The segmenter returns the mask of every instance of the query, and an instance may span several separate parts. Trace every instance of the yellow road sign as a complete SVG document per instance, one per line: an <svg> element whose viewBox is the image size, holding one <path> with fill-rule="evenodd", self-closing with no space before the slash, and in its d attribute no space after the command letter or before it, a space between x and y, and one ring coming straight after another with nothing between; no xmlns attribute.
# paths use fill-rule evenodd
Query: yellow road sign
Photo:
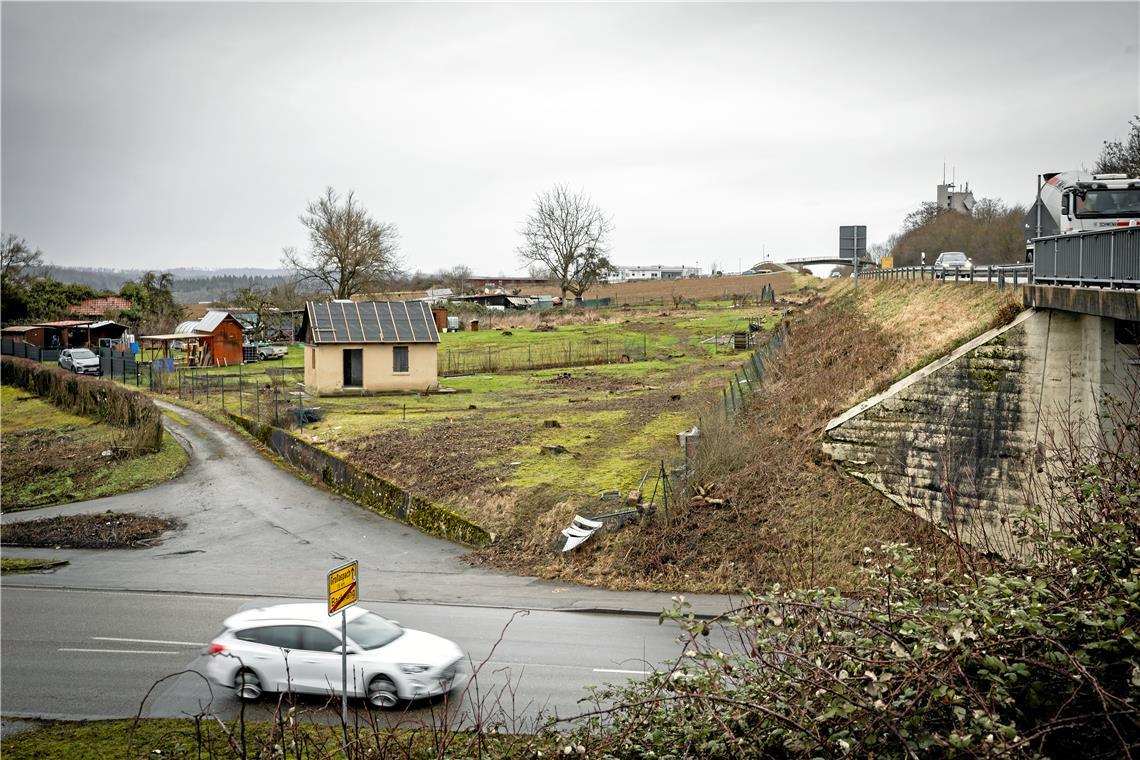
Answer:
<svg viewBox="0 0 1140 760"><path fill-rule="evenodd" d="M327 578L328 600L328 615L333 615L355 604L358 599L358 562L354 560L346 564L329 571Z"/></svg>

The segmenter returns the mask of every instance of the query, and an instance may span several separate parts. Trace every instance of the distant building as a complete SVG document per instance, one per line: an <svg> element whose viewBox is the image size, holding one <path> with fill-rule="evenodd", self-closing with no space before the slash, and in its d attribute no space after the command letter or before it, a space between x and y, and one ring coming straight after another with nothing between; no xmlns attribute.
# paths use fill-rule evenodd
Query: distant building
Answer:
<svg viewBox="0 0 1140 760"><path fill-rule="evenodd" d="M975 204L975 200L967 182L962 190L956 190L956 185L952 182L937 185L937 206L941 209L951 210L966 214L972 214Z"/></svg>
<svg viewBox="0 0 1140 760"><path fill-rule="evenodd" d="M474 290L482 290L488 288L497 288L514 289L545 285L548 281L544 278L521 276L508 277L504 276L493 277L473 276L464 280L465 286Z"/></svg>
<svg viewBox="0 0 1140 760"><path fill-rule="evenodd" d="M69 306L69 313L82 317L97 318L109 313L128 311L131 307L130 301L120 296L110 296L83 300L77 304Z"/></svg>
<svg viewBox="0 0 1140 760"><path fill-rule="evenodd" d="M697 267L656 265L654 266L617 266L617 273L606 280L611 283L617 283L647 280L651 281L668 280L676 280L700 276L700 271Z"/></svg>

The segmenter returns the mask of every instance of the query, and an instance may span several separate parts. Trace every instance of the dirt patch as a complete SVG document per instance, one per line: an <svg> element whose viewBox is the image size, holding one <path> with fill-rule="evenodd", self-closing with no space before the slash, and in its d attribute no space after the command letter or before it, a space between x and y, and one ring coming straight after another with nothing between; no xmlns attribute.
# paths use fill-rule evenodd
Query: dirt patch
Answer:
<svg viewBox="0 0 1140 760"><path fill-rule="evenodd" d="M182 527L178 520L149 515L128 514L107 512L102 514L62 516L25 521L3 525L0 529L0 543L12 546L91 549L135 548L153 546L162 533Z"/></svg>
<svg viewBox="0 0 1140 760"><path fill-rule="evenodd" d="M463 513L492 530L501 522L501 512L510 506L509 490L501 483L509 473L509 450L529 442L535 425L483 424L480 418L474 417L417 429L398 428L365 436L343 447L349 461L437 503L460 507Z"/></svg>

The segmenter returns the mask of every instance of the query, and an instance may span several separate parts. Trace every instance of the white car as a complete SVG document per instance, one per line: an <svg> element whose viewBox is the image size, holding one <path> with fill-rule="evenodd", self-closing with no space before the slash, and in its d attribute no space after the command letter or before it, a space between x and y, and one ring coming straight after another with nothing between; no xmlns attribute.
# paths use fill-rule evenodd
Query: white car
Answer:
<svg viewBox="0 0 1140 760"><path fill-rule="evenodd" d="M972 270L973 264L964 252L951 251L940 253L935 262L934 267L936 271L934 275L944 277L946 274L946 270L959 270L962 272L968 272Z"/></svg>
<svg viewBox="0 0 1140 760"><path fill-rule="evenodd" d="M78 374L89 374L98 376L102 374L100 359L94 352L85 348L74 348L72 349L65 349L60 353L58 364L61 369L69 370Z"/></svg>
<svg viewBox="0 0 1140 760"><path fill-rule="evenodd" d="M210 655L206 674L215 684L234 689L239 699L255 702L265 692L291 692L318 694L340 694L342 679L340 615L328 616L326 606L315 602L272 606L243 611L224 620L224 630L212 639L205 652ZM387 710L401 701L442 695L466 681L463 665L463 653L455 643L435 635L404 627L356 605L346 611L348 696L364 698L373 707Z"/></svg>

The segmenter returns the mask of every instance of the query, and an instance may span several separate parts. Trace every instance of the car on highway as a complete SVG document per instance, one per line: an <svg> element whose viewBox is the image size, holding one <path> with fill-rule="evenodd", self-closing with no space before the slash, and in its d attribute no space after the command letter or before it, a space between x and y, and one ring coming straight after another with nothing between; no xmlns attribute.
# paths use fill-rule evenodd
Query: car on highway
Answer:
<svg viewBox="0 0 1140 760"><path fill-rule="evenodd" d="M934 264L935 273L935 277L942 278L946 278L948 271L955 271L959 274L969 274L973 267L973 263L964 252L956 251L948 251L939 254Z"/></svg>
<svg viewBox="0 0 1140 760"><path fill-rule="evenodd" d="M85 348L63 349L59 355L58 364L60 368L79 374L88 374L98 376L102 374L100 359L94 352Z"/></svg>
<svg viewBox="0 0 1140 760"><path fill-rule="evenodd" d="M340 695L342 679L341 616L329 616L323 603L304 603L263 607L242 611L224 620L224 629L212 639L204 652L210 656L206 671L212 682L234 690L239 699L253 702L267 692L287 692ZM361 607L355 605L346 611L348 697L364 699L373 708L390 709L403 700L427 698L447 693L466 681L462 650L453 642L432 634L408 628Z"/></svg>

